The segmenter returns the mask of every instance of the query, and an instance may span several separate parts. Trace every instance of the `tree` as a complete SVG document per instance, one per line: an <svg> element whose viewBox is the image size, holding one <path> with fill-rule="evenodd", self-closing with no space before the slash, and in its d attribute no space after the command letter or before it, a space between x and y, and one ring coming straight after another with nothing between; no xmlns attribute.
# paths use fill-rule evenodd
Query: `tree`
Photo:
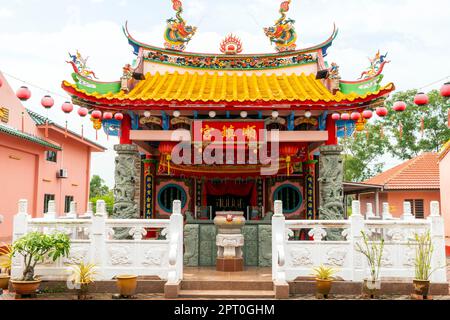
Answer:
<svg viewBox="0 0 450 320"><path fill-rule="evenodd" d="M381 172L385 164L378 159L386 152L389 144L388 140L382 132L380 124L366 124L366 132L356 132L351 136L343 139L342 143L344 147L344 167L345 171L344 176L345 181L361 182Z"/></svg>
<svg viewBox="0 0 450 320"><path fill-rule="evenodd" d="M102 197L108 195L109 191L109 189L105 182L100 176L96 175L94 175L91 180L90 185L90 198L95 198Z"/></svg>
<svg viewBox="0 0 450 320"><path fill-rule="evenodd" d="M448 99L443 98L437 89L428 93L430 101L428 105L424 106L416 106L414 103L414 98L418 90L409 90L394 94L385 104L391 108L396 101L405 101L408 106L405 112L400 112L390 111L386 118L378 120L384 127L386 132L389 136L389 141L388 150L393 156L402 160L408 160L418 155L423 152L437 152L450 138L450 130L447 125L449 104ZM421 121L422 117L424 126L422 136L422 126ZM402 135L400 129L401 125L403 129Z"/></svg>
<svg viewBox="0 0 450 320"><path fill-rule="evenodd" d="M394 94L385 104L389 109L388 117L379 118L366 125L366 132L356 133L352 136L342 140L345 150L344 160L345 172L344 176L346 181L364 181L383 171L384 163L379 161L379 157L386 153L390 153L395 159L408 160L424 152L437 151L450 139L450 130L447 125L449 104L449 100L441 97L439 91L435 90L428 93L430 100L429 105L420 107L414 104L414 98L418 91L413 89ZM391 108L396 101L405 101L409 107L403 112L396 112ZM423 121L423 135L422 132L422 117Z"/></svg>

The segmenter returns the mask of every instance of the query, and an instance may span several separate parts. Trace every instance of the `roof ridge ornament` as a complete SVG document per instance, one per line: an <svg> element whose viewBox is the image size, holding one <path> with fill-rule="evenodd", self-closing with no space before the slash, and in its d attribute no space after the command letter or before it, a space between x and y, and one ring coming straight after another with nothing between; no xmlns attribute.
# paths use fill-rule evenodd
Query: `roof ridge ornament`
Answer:
<svg viewBox="0 0 450 320"><path fill-rule="evenodd" d="M228 55L234 55L242 53L243 49L243 47L241 39L231 33L221 42L220 49L221 52Z"/></svg>
<svg viewBox="0 0 450 320"><path fill-rule="evenodd" d="M170 18L167 22L168 24L165 32L164 37L166 41L164 45L166 49L179 51L183 51L197 31L197 27L189 26L186 25L186 21L182 18L181 14L183 13L183 6L181 0L172 0L173 8L176 12L176 18Z"/></svg>
<svg viewBox="0 0 450 320"><path fill-rule="evenodd" d="M281 3L280 10L281 17L276 21L274 26L267 28L263 28L266 35L270 40L272 44L275 43L276 51L281 52L292 51L296 49L297 34L294 25L296 21L290 18L286 19L287 15L285 14L289 11L291 2L293 0L286 0Z"/></svg>
<svg viewBox="0 0 450 320"><path fill-rule="evenodd" d="M94 71L93 71L87 66L87 62L89 58L89 56L85 58L81 55L79 51L77 49L76 54L73 55L69 52L70 61L65 61L69 64L71 64L73 69L75 73L80 75L89 79L98 79Z"/></svg>
<svg viewBox="0 0 450 320"><path fill-rule="evenodd" d="M359 79L368 79L374 77L378 75L382 72L385 65L391 62L390 60L386 60L388 54L387 52L384 56L380 54L380 50L379 49L374 58L369 58L370 64L370 65L361 75Z"/></svg>

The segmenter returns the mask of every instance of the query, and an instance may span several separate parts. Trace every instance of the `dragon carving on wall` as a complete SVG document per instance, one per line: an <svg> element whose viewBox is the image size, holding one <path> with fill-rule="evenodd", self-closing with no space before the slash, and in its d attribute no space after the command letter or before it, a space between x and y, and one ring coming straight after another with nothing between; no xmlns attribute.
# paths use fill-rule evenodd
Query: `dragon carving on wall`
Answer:
<svg viewBox="0 0 450 320"><path fill-rule="evenodd" d="M182 2L179 0L172 0L173 8L176 12L176 18L172 18L166 21L168 24L164 35L165 41L165 48L172 50L183 51L192 38L195 34L198 28L191 26L187 26L185 21L182 17L183 9Z"/></svg>
<svg viewBox="0 0 450 320"><path fill-rule="evenodd" d="M287 17L286 13L289 11L290 7L291 0L283 1L280 7L280 11L281 17L276 21L274 26L263 29L266 35L270 39L271 43L275 43L276 49L279 52L292 51L296 49L297 34L294 27L295 21Z"/></svg>

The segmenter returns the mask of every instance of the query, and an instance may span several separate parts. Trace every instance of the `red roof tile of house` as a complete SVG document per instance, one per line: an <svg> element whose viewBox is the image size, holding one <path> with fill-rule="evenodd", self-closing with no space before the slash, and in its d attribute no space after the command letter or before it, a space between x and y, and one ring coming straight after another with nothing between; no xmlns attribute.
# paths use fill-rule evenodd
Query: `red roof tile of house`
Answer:
<svg viewBox="0 0 450 320"><path fill-rule="evenodd" d="M372 178L366 181L364 183L383 185L385 190L434 190L440 188L439 167L439 155L436 153L423 153L422 155L407 161Z"/></svg>

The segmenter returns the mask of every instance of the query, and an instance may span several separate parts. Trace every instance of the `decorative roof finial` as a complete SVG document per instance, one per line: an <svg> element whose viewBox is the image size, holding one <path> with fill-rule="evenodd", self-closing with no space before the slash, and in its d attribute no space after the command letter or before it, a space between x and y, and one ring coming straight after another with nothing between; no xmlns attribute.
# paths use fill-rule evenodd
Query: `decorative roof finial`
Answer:
<svg viewBox="0 0 450 320"><path fill-rule="evenodd" d="M230 34L222 41L220 47L220 51L225 54L233 55L242 53L243 49L242 42L239 38Z"/></svg>
<svg viewBox="0 0 450 320"><path fill-rule="evenodd" d="M181 15L183 12L182 2L179 0L171 0L173 4L173 8L176 12L176 18L170 18L167 22L168 24L164 36L166 43L164 44L166 49L182 51L186 48L186 44L190 41L195 34L198 28L191 26L187 26L185 21Z"/></svg>
<svg viewBox="0 0 450 320"><path fill-rule="evenodd" d="M70 61L65 61L68 63L72 65L74 72L80 75L90 79L94 79L92 78L98 79L93 71L87 66L87 62L89 58L89 57L85 58L80 54L78 50L77 50L75 55L70 54L69 52Z"/></svg>
<svg viewBox="0 0 450 320"><path fill-rule="evenodd" d="M287 0L282 2L280 9L281 18L276 21L274 26L267 28L263 28L266 35L271 41L271 43L275 43L276 49L279 52L292 51L296 49L297 34L294 25L295 21L292 19L286 19L286 13L289 11L290 7L291 0Z"/></svg>
<svg viewBox="0 0 450 320"><path fill-rule="evenodd" d="M376 76L380 74L381 74L382 71L385 65L386 64L391 62L387 60L386 59L388 54L387 52L384 56L380 54L380 50L379 49L374 58L369 58L370 64L369 68L367 68L367 70L362 73L360 79L368 79Z"/></svg>

